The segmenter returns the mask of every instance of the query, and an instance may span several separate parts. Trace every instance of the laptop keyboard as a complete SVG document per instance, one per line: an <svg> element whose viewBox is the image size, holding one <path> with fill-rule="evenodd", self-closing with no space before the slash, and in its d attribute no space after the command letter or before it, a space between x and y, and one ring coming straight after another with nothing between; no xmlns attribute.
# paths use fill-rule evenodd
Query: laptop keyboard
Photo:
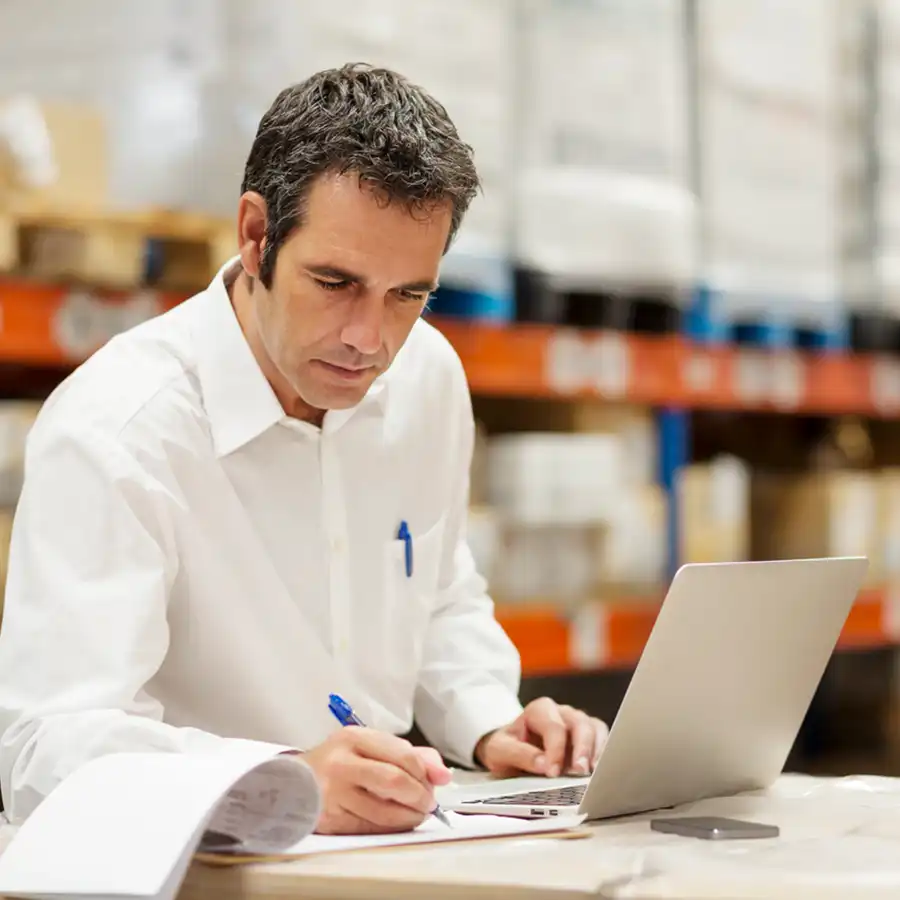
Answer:
<svg viewBox="0 0 900 900"><path fill-rule="evenodd" d="M551 788L525 793L513 794L468 801L462 805L501 805L554 806L579 806L587 787L587 783L559 788Z"/></svg>

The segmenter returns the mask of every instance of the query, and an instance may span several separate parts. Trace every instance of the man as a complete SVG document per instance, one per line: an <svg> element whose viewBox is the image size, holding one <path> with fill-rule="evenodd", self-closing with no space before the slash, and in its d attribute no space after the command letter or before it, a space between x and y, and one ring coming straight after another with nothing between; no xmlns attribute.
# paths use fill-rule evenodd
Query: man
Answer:
<svg viewBox="0 0 900 900"><path fill-rule="evenodd" d="M443 337L420 319L445 251L479 185L470 153L439 103L392 72L359 66L327 71L281 93L262 120L248 159L237 216L239 256L201 293L174 310L109 342L50 397L28 440L25 482L14 526L0 655L0 784L11 817L20 821L73 769L99 754L125 750L244 754L299 753L317 776L324 806L318 829L324 832L380 832L415 827L435 805L433 787L450 778L437 752L414 749L402 738L415 719L428 740L449 759L503 773L588 772L599 751L606 727L582 713L541 698L522 710L517 700L519 657L498 625L464 539L473 421L463 367ZM369 727L340 729L328 712L328 693L343 694Z"/></svg>

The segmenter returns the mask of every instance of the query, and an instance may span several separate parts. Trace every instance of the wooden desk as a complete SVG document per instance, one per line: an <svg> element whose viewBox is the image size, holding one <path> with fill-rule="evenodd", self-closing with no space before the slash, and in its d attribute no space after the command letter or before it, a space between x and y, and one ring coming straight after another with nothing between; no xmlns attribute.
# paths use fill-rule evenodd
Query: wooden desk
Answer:
<svg viewBox="0 0 900 900"><path fill-rule="evenodd" d="M193 864L178 900L391 900L580 900L584 898L710 898L714 900L849 900L896 900L900 895L900 778L823 779L784 778L769 792L690 804L675 811L682 814L723 815L779 824L783 835L776 841L710 843L651 832L648 816L591 825L589 837L574 840L539 836L313 856L283 863L222 868ZM0 850L6 836L0 828Z"/></svg>
<svg viewBox="0 0 900 900"><path fill-rule="evenodd" d="M786 778L770 793L707 801L680 808L679 813L727 815L777 823L783 831L778 842L709 843L651 832L648 816L592 825L590 837L576 840L539 837L391 849L305 858L280 864L218 869L194 865L182 890L181 900L230 900L240 898L290 898L294 900L508 900L574 900L578 898L623 897L715 898L721 900L744 898L789 898L895 900L900 894L900 780Z"/></svg>

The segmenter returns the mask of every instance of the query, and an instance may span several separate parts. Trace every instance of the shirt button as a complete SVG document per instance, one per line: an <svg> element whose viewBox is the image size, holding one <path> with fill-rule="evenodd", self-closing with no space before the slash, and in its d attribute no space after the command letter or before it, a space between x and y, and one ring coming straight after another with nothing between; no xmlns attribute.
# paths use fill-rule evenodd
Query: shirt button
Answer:
<svg viewBox="0 0 900 900"><path fill-rule="evenodd" d="M344 552L345 544L342 538L337 537L332 539L331 545L332 547L332 551L337 554L341 554Z"/></svg>

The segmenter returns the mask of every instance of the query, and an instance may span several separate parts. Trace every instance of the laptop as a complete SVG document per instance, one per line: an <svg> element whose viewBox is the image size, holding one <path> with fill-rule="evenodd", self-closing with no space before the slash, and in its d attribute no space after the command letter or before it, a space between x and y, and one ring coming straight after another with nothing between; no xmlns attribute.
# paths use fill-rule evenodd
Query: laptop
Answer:
<svg viewBox="0 0 900 900"><path fill-rule="evenodd" d="M531 818L576 813L593 820L652 811L698 800L766 788L779 777L869 566L866 557L685 565L674 577L592 777L529 792L504 791L498 781L496 795L451 801L443 807L464 813L487 813Z"/></svg>

